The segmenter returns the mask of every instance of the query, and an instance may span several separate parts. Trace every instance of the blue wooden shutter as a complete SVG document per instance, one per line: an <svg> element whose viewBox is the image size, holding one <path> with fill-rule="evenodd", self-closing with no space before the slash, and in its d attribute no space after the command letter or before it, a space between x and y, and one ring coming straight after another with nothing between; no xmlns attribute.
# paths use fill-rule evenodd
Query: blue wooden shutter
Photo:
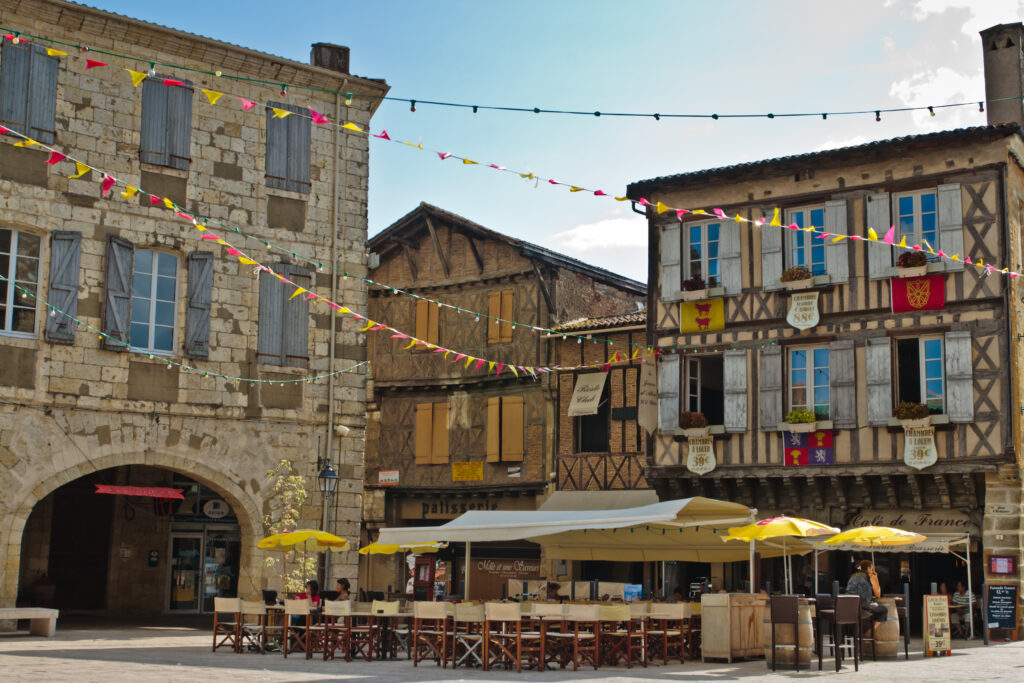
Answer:
<svg viewBox="0 0 1024 683"><path fill-rule="evenodd" d="M167 155L167 166L181 170L188 170L190 161L191 122L193 90L191 83L186 81L184 86L163 86L167 91L167 141L166 145Z"/></svg>
<svg viewBox="0 0 1024 683"><path fill-rule="evenodd" d="M305 293L294 298L290 298L293 292L292 287L281 284L280 288L283 301L283 358L282 365L294 367L307 367L309 358L308 348L309 314L309 302ZM283 274L299 286L308 289L312 288L312 279L308 269L300 266L289 266Z"/></svg>
<svg viewBox="0 0 1024 683"><path fill-rule="evenodd" d="M867 234L867 228L873 228L877 234L884 235L890 227L890 197L888 193L879 193L866 197L866 225L862 234ZM888 272L893 264L893 251L892 246L879 242L864 241L866 258L868 262L868 273L870 279L880 279L888 276Z"/></svg>
<svg viewBox="0 0 1024 683"><path fill-rule="evenodd" d="M761 431L775 431L779 422L783 420L784 413L783 390L783 374L782 351L781 347L774 345L760 350L760 357L759 378L760 382L759 395L759 422Z"/></svg>
<svg viewBox="0 0 1024 683"><path fill-rule="evenodd" d="M741 433L747 431L748 416L747 405L747 351L743 349L735 349L724 352L723 366L724 405L725 409L724 424L726 431L732 433Z"/></svg>
<svg viewBox="0 0 1024 683"><path fill-rule="evenodd" d="M305 116L290 116L285 120L289 123L287 161L287 189L298 192L305 193L310 193L310 162L311 140L311 120ZM294 111L306 114L305 110L292 107Z"/></svg>
<svg viewBox="0 0 1024 683"><path fill-rule="evenodd" d="M169 153L167 145L169 87L164 85L160 80L147 78L143 83L141 136L140 134L140 160L145 163L165 166L169 166Z"/></svg>
<svg viewBox="0 0 1024 683"><path fill-rule="evenodd" d="M57 81L59 62L57 58L48 56L44 48L38 45L32 45L27 108L28 135L41 142L52 144L55 140L55 116Z"/></svg>
<svg viewBox="0 0 1024 683"><path fill-rule="evenodd" d="M52 306L65 314L55 313L46 318L45 338L48 342L74 344L76 325L73 319L77 316L77 307L79 283L81 240L81 233L76 231L57 231L51 234L51 252L49 282L49 300Z"/></svg>
<svg viewBox="0 0 1024 683"><path fill-rule="evenodd" d="M283 353L282 349L283 331L283 309L285 285L272 275L261 271L259 283L259 297L258 309L257 362L283 366ZM284 264L275 265L275 270L284 274Z"/></svg>
<svg viewBox="0 0 1024 683"><path fill-rule="evenodd" d="M186 334L183 354L192 358L209 358L209 349L213 272L213 253L206 251L195 251L188 254L188 275L186 321Z"/></svg>
<svg viewBox="0 0 1024 683"><path fill-rule="evenodd" d="M134 252L134 244L122 238L110 234L107 239L105 283L103 296L102 329L107 338L103 339L103 347L109 350L124 351L129 341L129 327L130 323Z"/></svg>
<svg viewBox="0 0 1024 683"><path fill-rule="evenodd" d="M287 109L286 105L270 102L266 111L267 140L266 147L265 173L267 186L280 189L287 189L287 167L289 127L288 121L289 117L282 119L274 118L271 107Z"/></svg>
<svg viewBox="0 0 1024 683"><path fill-rule="evenodd" d="M5 42L0 53L0 123L9 126L19 132L28 135L28 100L31 53L28 46L20 47Z"/></svg>

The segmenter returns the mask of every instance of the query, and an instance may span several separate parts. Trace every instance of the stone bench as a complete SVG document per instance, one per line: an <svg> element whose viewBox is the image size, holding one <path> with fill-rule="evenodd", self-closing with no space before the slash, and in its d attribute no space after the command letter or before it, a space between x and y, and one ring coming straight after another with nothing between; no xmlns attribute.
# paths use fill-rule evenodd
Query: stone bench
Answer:
<svg viewBox="0 0 1024 683"><path fill-rule="evenodd" d="M51 637L55 635L56 625L59 610L46 608L30 608L0 607L0 620L30 620L30 634L38 636Z"/></svg>

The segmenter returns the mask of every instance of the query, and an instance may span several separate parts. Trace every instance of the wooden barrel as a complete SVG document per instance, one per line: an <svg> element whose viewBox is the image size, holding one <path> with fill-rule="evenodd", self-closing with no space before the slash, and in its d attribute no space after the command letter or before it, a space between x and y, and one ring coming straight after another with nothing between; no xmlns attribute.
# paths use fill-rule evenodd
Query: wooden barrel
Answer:
<svg viewBox="0 0 1024 683"><path fill-rule="evenodd" d="M872 646L879 656L897 656L900 649L900 632L898 615L894 598L880 598L876 602L887 609L887 621L874 624L874 642L865 640L864 645L865 657L872 657Z"/></svg>
<svg viewBox="0 0 1024 683"><path fill-rule="evenodd" d="M814 649L814 638L811 613L811 605L807 602L801 599L798 611L799 627L799 660L801 665L810 663ZM776 666L784 665L793 666L794 660L795 628L790 624L777 624L775 628L775 639L776 645L775 658ZM769 669L772 662L772 628L769 603L765 608L762 624L762 636L764 644L764 655Z"/></svg>

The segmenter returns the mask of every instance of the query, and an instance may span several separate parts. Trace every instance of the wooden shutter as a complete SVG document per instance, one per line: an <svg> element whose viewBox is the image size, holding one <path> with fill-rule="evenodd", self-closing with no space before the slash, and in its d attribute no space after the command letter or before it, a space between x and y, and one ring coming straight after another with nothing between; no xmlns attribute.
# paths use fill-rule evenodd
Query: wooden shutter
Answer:
<svg viewBox="0 0 1024 683"><path fill-rule="evenodd" d="M747 352L743 348L725 351L723 361L723 368L725 428L727 432L740 433L747 431Z"/></svg>
<svg viewBox="0 0 1024 683"><path fill-rule="evenodd" d="M500 305L501 317L504 321L511 321L515 319L514 296L515 291L511 289L501 290L501 301ZM500 332L500 342L511 342L513 338L512 322L502 322Z"/></svg>
<svg viewBox="0 0 1024 683"><path fill-rule="evenodd" d="M762 290L775 290L781 288L779 283L783 270L783 229L777 226L769 226L768 222L771 216L770 212L764 216L766 220L760 228L761 244L761 256Z"/></svg>
<svg viewBox="0 0 1024 683"><path fill-rule="evenodd" d="M57 82L59 63L57 58L48 56L41 45L31 45L27 109L28 135L41 142L52 144L55 140L55 117Z"/></svg>
<svg viewBox="0 0 1024 683"><path fill-rule="evenodd" d="M499 462L501 459L501 424L500 417L501 399L497 397L492 397L487 399L486 414L486 458L487 462Z"/></svg>
<svg viewBox="0 0 1024 683"><path fill-rule="evenodd" d="M433 404L432 419L431 464L445 464L449 462L449 416L450 408L447 402Z"/></svg>
<svg viewBox="0 0 1024 683"><path fill-rule="evenodd" d="M134 245L125 239L109 234L107 240L105 281L102 313L104 334L108 336L103 341L103 347L109 350L124 351L129 340L134 252Z"/></svg>
<svg viewBox="0 0 1024 683"><path fill-rule="evenodd" d="M49 297L51 305L66 314L57 313L46 317L45 337L47 341L55 343L73 344L75 340L76 325L73 319L77 316L78 293L80 276L81 233L76 231L54 231L51 236L51 252L49 282Z"/></svg>
<svg viewBox="0 0 1024 683"><path fill-rule="evenodd" d="M886 425L892 414L892 380L891 341L887 336L867 339L865 352L868 419L869 425Z"/></svg>
<svg viewBox="0 0 1024 683"><path fill-rule="evenodd" d="M31 61L31 51L29 46L16 46L5 41L2 47L0 62L0 122L28 135L28 107Z"/></svg>
<svg viewBox="0 0 1024 683"><path fill-rule="evenodd" d="M283 365L283 322L284 284L271 274L261 271L259 278L259 296L257 326L257 362L275 365ZM274 269L281 269L284 264L278 264Z"/></svg>
<svg viewBox="0 0 1024 683"><path fill-rule="evenodd" d="M429 305L427 312L427 330L429 342L436 345L439 344L439 318L442 307L435 305Z"/></svg>
<svg viewBox="0 0 1024 683"><path fill-rule="evenodd" d="M500 325L496 319L500 317L501 311L501 291L492 291L488 293L488 343L499 343L501 331Z"/></svg>
<svg viewBox="0 0 1024 683"><path fill-rule="evenodd" d="M720 225L719 262L722 285L725 289L725 294L731 296L742 294L742 272L740 234L739 224L732 222L722 222Z"/></svg>
<svg viewBox="0 0 1024 683"><path fill-rule="evenodd" d="M761 431L774 431L784 418L782 348L776 345L760 349L759 378L760 382L759 393L759 419Z"/></svg>
<svg viewBox="0 0 1024 683"><path fill-rule="evenodd" d="M855 357L854 344L852 340L838 340L829 344L830 386L830 416L835 428L855 428L857 424Z"/></svg>
<svg viewBox="0 0 1024 683"><path fill-rule="evenodd" d="M291 286L279 284L279 290L283 299L283 337L282 346L283 354L282 365L293 367L307 367L309 358L308 346L309 318L309 301L304 294L290 299L293 292ZM296 265L281 266L283 275L299 286L308 289L312 287L312 280L309 269Z"/></svg>
<svg viewBox="0 0 1024 683"><path fill-rule="evenodd" d="M172 88L164 85L160 80L147 78L142 85L142 117L140 139L140 160L145 163L168 166L170 157L167 145L168 141L168 110L169 92Z"/></svg>
<svg viewBox="0 0 1024 683"><path fill-rule="evenodd" d="M669 299L682 289L681 282L681 264L680 227L679 223L667 223L661 227L661 293L662 299Z"/></svg>
<svg viewBox="0 0 1024 683"><path fill-rule="evenodd" d="M831 283L847 283L849 279L848 240L843 239L833 243L831 236L826 238L826 270ZM845 199L825 202L824 213L824 230L831 235L840 234L847 234L847 203ZM814 239L819 239L813 235L810 235Z"/></svg>
<svg viewBox="0 0 1024 683"><path fill-rule="evenodd" d="M415 301L415 337L420 340L427 342L431 341L429 337L429 314L428 310L430 306L429 302L422 300Z"/></svg>
<svg viewBox="0 0 1024 683"><path fill-rule="evenodd" d="M427 403L415 404L415 428L414 439L415 443L414 460L416 465L431 464L432 460L431 454L433 441L432 436L433 421L432 414L433 404Z"/></svg>
<svg viewBox="0 0 1024 683"><path fill-rule="evenodd" d="M285 106L285 108L300 114L300 116L289 116L285 120L288 125L288 143L286 168L287 172L287 178L286 189L303 193L310 193L310 187L311 121L308 117L308 110L292 106Z"/></svg>
<svg viewBox="0 0 1024 683"><path fill-rule="evenodd" d="M520 396L507 396L502 398L501 423L501 461L508 462L522 462L524 458L525 428L524 423L524 398Z"/></svg>
<svg viewBox="0 0 1024 683"><path fill-rule="evenodd" d="M971 333L967 331L950 331L945 334L946 409L951 422L963 423L974 421L974 394L973 390ZM922 366L921 373L925 372Z"/></svg>
<svg viewBox="0 0 1024 683"><path fill-rule="evenodd" d="M191 121L193 94L192 83L186 81L184 86L161 86L167 91L167 128L166 135L167 165L175 169L188 170L190 161Z"/></svg>
<svg viewBox="0 0 1024 683"><path fill-rule="evenodd" d="M186 326L184 353L187 357L204 359L209 357L209 350L214 253L206 251L195 251L188 254Z"/></svg>
<svg viewBox="0 0 1024 683"><path fill-rule="evenodd" d="M674 354L659 357L657 361L658 381L659 430L671 433L679 426L680 401L679 396L680 374L680 357Z"/></svg>
<svg viewBox="0 0 1024 683"><path fill-rule="evenodd" d="M879 193L866 197L866 225L862 233L867 234L867 228L873 228L880 236L885 234L890 226L890 197L888 193ZM861 243L865 245L869 279L876 279L888 277L888 270L893 266L892 247L881 242L871 242L866 240Z"/></svg>
<svg viewBox="0 0 1024 683"><path fill-rule="evenodd" d="M947 184L937 187L938 226L939 232L939 247L946 255L958 255L962 260L964 256L963 220L960 184ZM959 271L964 269L963 261L942 260L947 271Z"/></svg>
<svg viewBox="0 0 1024 683"><path fill-rule="evenodd" d="M267 187L287 189L287 180L288 166L287 159L289 134L288 117L284 119L274 118L271 107L287 109L283 104L270 102L266 111L266 145L265 174Z"/></svg>

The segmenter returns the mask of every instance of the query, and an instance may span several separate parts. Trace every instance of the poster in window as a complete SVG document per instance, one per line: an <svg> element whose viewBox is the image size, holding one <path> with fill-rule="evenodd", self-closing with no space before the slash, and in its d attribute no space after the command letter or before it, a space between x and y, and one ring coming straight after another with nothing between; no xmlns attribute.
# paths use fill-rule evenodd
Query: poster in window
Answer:
<svg viewBox="0 0 1024 683"><path fill-rule="evenodd" d="M906 465L920 470L935 464L937 460L937 452L934 437L934 426L918 428L904 428L904 460Z"/></svg>
<svg viewBox="0 0 1024 683"><path fill-rule="evenodd" d="M795 292L790 295L787 317L787 323L797 329L804 330L812 328L818 325L820 318L819 314L818 299L819 292L815 291Z"/></svg>
<svg viewBox="0 0 1024 683"><path fill-rule="evenodd" d="M832 465L834 461L833 432L829 430L819 430L807 433L783 432L784 448L784 466L823 466Z"/></svg>
<svg viewBox="0 0 1024 683"><path fill-rule="evenodd" d="M708 473L714 470L716 465L716 458L714 448L714 436L704 436L702 437L690 437L687 439L688 447L688 452L686 462L687 469L696 474L701 475Z"/></svg>

